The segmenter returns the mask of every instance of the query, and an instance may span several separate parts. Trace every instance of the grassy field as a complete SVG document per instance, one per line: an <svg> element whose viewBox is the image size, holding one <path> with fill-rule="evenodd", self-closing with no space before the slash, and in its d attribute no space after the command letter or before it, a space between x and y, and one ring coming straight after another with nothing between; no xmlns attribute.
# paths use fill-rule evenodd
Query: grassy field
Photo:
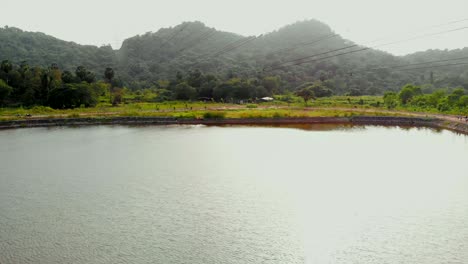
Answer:
<svg viewBox="0 0 468 264"><path fill-rule="evenodd" d="M237 104L209 102L184 102L176 101L156 103L142 102L123 103L117 106L113 106L103 100L96 107L68 109L54 109L42 106L37 106L29 108L0 108L0 120L9 120L29 118L63 118L121 116L164 116L182 118L204 118L210 113L214 113L225 118L269 118L292 117L314 117L318 116L331 117L342 117L358 115L380 115L384 116L409 115L413 112L419 112L438 113L436 109L423 109L397 108L390 112L384 105L382 96L364 96L358 97L340 96L326 98L322 98L309 102L306 106L300 98L294 98L284 102L281 97L272 102ZM450 113L454 114L464 114L462 113Z"/></svg>

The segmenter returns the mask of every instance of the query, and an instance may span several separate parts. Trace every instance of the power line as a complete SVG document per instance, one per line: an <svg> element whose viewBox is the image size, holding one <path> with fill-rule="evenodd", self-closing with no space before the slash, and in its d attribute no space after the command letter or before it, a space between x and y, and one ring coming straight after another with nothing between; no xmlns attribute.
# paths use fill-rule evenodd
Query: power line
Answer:
<svg viewBox="0 0 468 264"><path fill-rule="evenodd" d="M452 66L457 66L468 65L468 61L467 63L461 63L449 64L439 65L423 67L414 68L404 69L399 69L396 71L410 70L414 70L427 69L436 68Z"/></svg>
<svg viewBox="0 0 468 264"><path fill-rule="evenodd" d="M357 72L377 71L379 70L392 69L404 68L414 66L425 65L434 63L438 63L445 62L463 60L468 59L468 57L460 57L462 58L446 59L442 60L430 61L426 62L409 64L405 65L401 65L384 67L375 68L366 70L358 71Z"/></svg>
<svg viewBox="0 0 468 264"><path fill-rule="evenodd" d="M337 54L330 56L325 57L311 60L304 60L307 59L325 54L317 54L289 61L275 65L276 67L269 69L270 71L282 68L284 64L288 64L292 62L297 62L288 66L293 66L312 62L319 61L344 55L360 52L368 50L375 48L396 44L413 40L421 38L443 34L468 29L468 26L464 27L443 31L435 33L427 34L422 35L401 40L383 44L377 45L371 47L367 47L352 51ZM350 48L355 45L350 46L339 49L326 52L326 53L330 53Z"/></svg>
<svg viewBox="0 0 468 264"><path fill-rule="evenodd" d="M305 57L301 57L303 58L296 59L289 61L288 61L281 63L275 64L269 67L281 66L281 65L290 63L295 62L302 61L302 60L311 58L332 53L343 50L360 46L357 44L353 44L355 45L352 45L337 49L325 52L312 55Z"/></svg>
<svg viewBox="0 0 468 264"><path fill-rule="evenodd" d="M468 18L463 18L465 19L461 19L448 22L424 27L417 29L411 30L413 31L406 32L400 35L416 32L418 32L422 30L434 29L454 24L463 22L468 21ZM391 38L388 35L387 36L368 42L368 44Z"/></svg>
<svg viewBox="0 0 468 264"><path fill-rule="evenodd" d="M338 51L355 47L360 46L356 44L337 49L326 52L305 57L293 60L275 64L264 68L264 72L267 68L271 67L274 67L293 62L300 61L301 61L305 59L327 54ZM458 23L468 21L468 18L463 18L465 19L456 20L445 23L435 25L423 28L423 29L427 29L438 28L444 26ZM366 46L372 43L380 41L386 38L381 38L376 40L368 42L364 45ZM375 47L385 46L388 45L395 44L401 41L402 40L386 44L374 46ZM426 36L436 35L440 33L438 33L429 34L423 35ZM413 39L407 39L409 40L405 40L403 41L408 41ZM456 31L460 29L458 29L453 30Z"/></svg>
<svg viewBox="0 0 468 264"><path fill-rule="evenodd" d="M242 38L240 39L230 43L222 48L218 51L210 55L207 56L214 56L218 54L219 53L221 53L226 50L233 47L233 46L237 45L242 42L245 41L246 38ZM202 55L199 57L203 57L206 55Z"/></svg>
<svg viewBox="0 0 468 264"><path fill-rule="evenodd" d="M184 25L183 24L182 28L171 35L170 38L163 42L160 47L162 48L164 45L170 42L183 31L187 28L189 24L188 23Z"/></svg>
<svg viewBox="0 0 468 264"><path fill-rule="evenodd" d="M176 56L172 58L172 60L176 60L178 58L182 56L182 52L193 47L197 45L204 40L205 40L213 36L217 31L212 29L208 29L208 30L198 37L190 41L189 42L187 46L186 44L183 48L176 51Z"/></svg>
<svg viewBox="0 0 468 264"><path fill-rule="evenodd" d="M226 49L227 46L220 51L217 52L211 55L206 56L206 57L211 58L213 58L232 51L248 44L254 40L259 38L264 35L259 35L261 36L252 36L245 39L240 40L242 41L237 41L228 45L228 46L232 46L227 48ZM191 67L195 67L197 65L201 63L200 61L192 65ZM237 43L237 45L232 45L235 43Z"/></svg>
<svg viewBox="0 0 468 264"><path fill-rule="evenodd" d="M212 54L209 54L201 55L195 58L194 60L197 61L202 58L205 57L214 57L218 55L223 53L225 51L234 47L239 44L244 42L246 39L247 38L242 38L240 39L239 39L226 45L219 50ZM197 62L191 67L198 65L201 62ZM248 37L247 39L251 38L252 37Z"/></svg>
<svg viewBox="0 0 468 264"><path fill-rule="evenodd" d="M416 39L428 37L442 34L454 32L463 30L468 29L468 26L464 26L466 27L462 27L450 30L442 31L434 33L427 34L410 38L402 40L392 42L374 46L373 48L386 46L396 44L403 42L414 40Z"/></svg>
<svg viewBox="0 0 468 264"><path fill-rule="evenodd" d="M213 36L216 32L216 30L209 29L209 30L204 33L198 37L190 41L189 42L185 47L177 51L177 53L180 53L195 46L204 40L205 40Z"/></svg>
<svg viewBox="0 0 468 264"><path fill-rule="evenodd" d="M339 34L333 33L332 33L310 42L300 43L294 46L289 48L285 48L270 52L270 53L267 54L269 55L286 52L294 50L301 47L308 46L312 46L319 43L320 42L339 36Z"/></svg>
<svg viewBox="0 0 468 264"><path fill-rule="evenodd" d="M257 39L263 35L261 35L258 37L255 36L247 38L244 42L242 42L235 46L220 53L221 54L217 54L214 56L217 56L227 53L231 51L239 48L246 45L247 44L251 42L256 39Z"/></svg>

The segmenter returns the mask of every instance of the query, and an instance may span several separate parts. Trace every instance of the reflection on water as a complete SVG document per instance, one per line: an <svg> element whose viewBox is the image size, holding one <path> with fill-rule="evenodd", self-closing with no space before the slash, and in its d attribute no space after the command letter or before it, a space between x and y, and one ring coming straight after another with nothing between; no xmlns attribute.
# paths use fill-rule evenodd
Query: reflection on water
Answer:
<svg viewBox="0 0 468 264"><path fill-rule="evenodd" d="M437 132L431 129L363 126L301 125L292 127L211 127L199 126L51 128L10 130L0 131L0 263L280 263L468 263L468 173L466 169L468 154L468 137L445 131Z"/></svg>
<svg viewBox="0 0 468 264"><path fill-rule="evenodd" d="M318 123L316 124L271 124L239 125L209 125L215 127L248 127L257 128L261 127L268 128L286 128L303 130L308 131L347 131L366 130L367 128L376 127L392 129L398 128L399 129L408 131L413 130L425 131L429 130L435 133L441 133L445 130L437 128L430 128L422 126L418 126L402 125L398 126L370 125L348 124L330 124ZM464 135L459 133L453 132L459 135ZM190 128L194 126L184 126ZM204 125L197 125L202 127Z"/></svg>
<svg viewBox="0 0 468 264"><path fill-rule="evenodd" d="M243 127L248 127L257 128L261 127L268 128L285 128L298 129L308 131L326 131L349 130L362 130L366 128L365 126L362 126L350 124L265 124L263 125L243 125ZM221 125L220 127L238 127L240 126L234 125Z"/></svg>

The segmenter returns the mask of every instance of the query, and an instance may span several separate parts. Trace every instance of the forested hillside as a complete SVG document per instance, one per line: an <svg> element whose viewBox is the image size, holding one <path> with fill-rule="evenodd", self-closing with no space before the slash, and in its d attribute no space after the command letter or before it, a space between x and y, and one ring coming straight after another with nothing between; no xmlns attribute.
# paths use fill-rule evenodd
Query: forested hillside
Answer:
<svg viewBox="0 0 468 264"><path fill-rule="evenodd" d="M345 52L364 48L335 34L331 28L324 24L315 20L308 20L286 26L276 31L260 36L242 36L210 28L199 22L187 22L172 28L167 28L126 39L119 50L114 50L109 46L100 47L79 45L75 43L63 41L41 33L25 32L19 29L7 27L0 29L0 61L8 60L17 65L26 62L30 66L48 67L53 64L63 71L74 71L79 66L83 66L93 72L98 79L103 79L104 68L112 67L116 73L116 82L131 89L160 88L167 88L168 83L188 78L192 74L201 72L220 82L226 82L234 78L250 80L250 83L264 83L266 79L278 81L277 92L292 91L307 82L320 81L335 94L369 95L382 94L386 91L398 91L404 84L411 83L421 85L429 92L438 88L453 87L463 87L468 89L468 66L429 68L410 70L396 66L439 60L468 57L468 49L448 51L432 50L399 57L380 51L371 49L321 60L337 53L329 51L345 48Z"/></svg>
<svg viewBox="0 0 468 264"><path fill-rule="evenodd" d="M93 71L100 72L103 68L112 66L116 64L115 51L109 46L98 47L81 45L71 42L67 42L42 33L27 32L17 28L10 27L0 28L0 60L7 60L19 64L26 60L30 66L40 66L45 67L56 63L62 70L73 70L79 66L85 66Z"/></svg>
<svg viewBox="0 0 468 264"><path fill-rule="evenodd" d="M468 90L468 65L462 65L458 67L452 67L440 69L431 69L424 71L415 72L415 74L419 74L419 78L415 79L412 83L423 85L432 83L432 88L451 87L463 87ZM462 49L450 50L430 50L422 52L417 52L401 58L410 63L421 63L426 61L447 60L455 60L450 63L455 64L467 63L468 59L468 46ZM434 72L432 79L430 72Z"/></svg>

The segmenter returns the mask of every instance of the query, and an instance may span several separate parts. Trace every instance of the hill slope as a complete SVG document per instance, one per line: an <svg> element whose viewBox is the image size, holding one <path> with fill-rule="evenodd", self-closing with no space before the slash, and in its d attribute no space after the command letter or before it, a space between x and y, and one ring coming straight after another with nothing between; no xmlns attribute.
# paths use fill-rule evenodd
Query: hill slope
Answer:
<svg viewBox="0 0 468 264"><path fill-rule="evenodd" d="M314 55L353 45L351 41L346 40L335 34L330 27L316 20L309 20L295 23L256 38L242 36L209 28L200 22L187 22L172 28L167 28L126 39L120 50L112 50L110 46L100 47L79 45L75 43L63 41L41 33L25 32L15 28L0 28L0 60L8 59L17 63L25 60L32 65L46 66L56 62L60 68L70 70L82 65L101 75L105 67L114 67L120 79L130 88L142 88L156 86L159 80L170 80L175 78L177 72L187 73L198 69L205 73L213 74L223 79L234 77L259 78L275 75L281 77L283 89L293 89L301 84L319 79L326 81L336 94L351 92L366 94L379 94L386 90L396 90L406 83L426 84L442 87L468 86L468 69L464 67L457 67L426 69L407 71L392 69L368 71L372 68L407 64L449 58L468 56L468 48L452 51L434 51L420 52L403 57L398 57L381 51L371 50L298 65L298 58ZM363 47L355 46L342 52L359 49ZM281 67L276 67L281 63L286 63ZM336 53L321 55L328 56Z"/></svg>
<svg viewBox="0 0 468 264"><path fill-rule="evenodd" d="M16 28L8 27L0 28L0 59L3 60L7 59L13 62L18 63L22 61L28 61L29 64L36 66L47 66L53 63L57 63L61 68L70 70L75 68L80 65L85 66L91 70L100 72L105 65L115 65L115 53L110 46L99 47L80 45L72 42L68 42L40 33L27 32Z"/></svg>

